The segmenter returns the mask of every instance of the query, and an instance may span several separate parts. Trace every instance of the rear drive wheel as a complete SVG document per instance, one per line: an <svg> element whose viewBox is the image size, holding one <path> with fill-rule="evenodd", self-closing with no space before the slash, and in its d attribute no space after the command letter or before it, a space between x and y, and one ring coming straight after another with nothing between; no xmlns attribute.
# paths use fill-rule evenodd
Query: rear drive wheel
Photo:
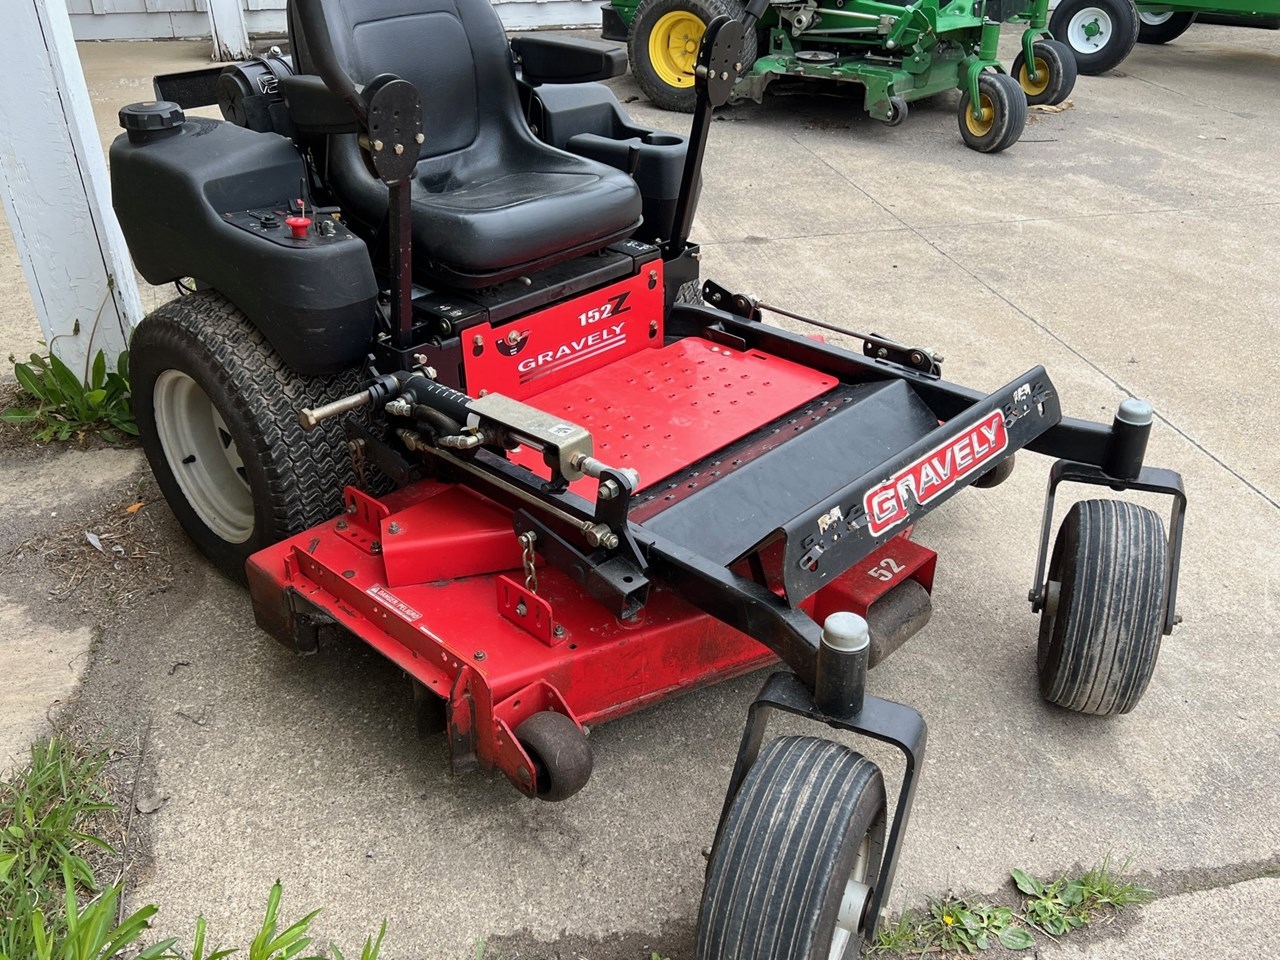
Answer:
<svg viewBox="0 0 1280 960"><path fill-rule="evenodd" d="M958 121L962 138L969 147L980 152L989 153L1001 152L1017 141L1025 127L1027 115L1027 100L1018 82L1008 75L987 72L979 77L978 86L983 115L981 119L975 118L971 109L971 98L967 90L962 96L958 109Z"/></svg>
<svg viewBox="0 0 1280 960"><path fill-rule="evenodd" d="M1117 500L1090 500L1075 504L1064 518L1053 548L1041 617L1037 661L1041 692L1045 700L1074 711L1098 715L1124 714L1134 708L1147 688L1159 653L1164 618L1167 541L1161 518L1149 509Z"/></svg>
<svg viewBox="0 0 1280 960"><path fill-rule="evenodd" d="M1050 30L1055 38L1065 43L1073 52L1079 72L1088 75L1097 75L1116 67L1128 56L1138 38L1139 22L1137 9L1134 0L1063 0L1057 6L1049 21Z"/></svg>
<svg viewBox="0 0 1280 960"><path fill-rule="evenodd" d="M701 39L711 21L721 15L741 20L744 6L736 0L642 0L631 23L629 45L631 70L643 92L660 108L691 113L695 106L694 70ZM750 69L756 58L757 34L753 26L744 36L740 75Z"/></svg>
<svg viewBox="0 0 1280 960"><path fill-rule="evenodd" d="M235 306L215 291L202 291L164 304L141 321L130 344L133 403L144 451L165 497L187 535L218 569L233 579L245 582L244 562L251 553L335 515L341 508L343 486L353 481L343 433L336 420L306 434L297 423L297 411L351 393L357 386L354 374L305 378L286 367L262 336Z"/></svg>
<svg viewBox="0 0 1280 960"><path fill-rule="evenodd" d="M1165 44L1181 36L1196 20L1197 16L1196 12L1181 12L1167 11L1159 13L1139 11L1138 42L1146 44Z"/></svg>
<svg viewBox="0 0 1280 960"><path fill-rule="evenodd" d="M1032 78L1023 54L1019 53L1013 62L1010 73L1018 81L1024 92L1029 105L1055 105L1063 102L1071 94L1077 79L1077 68L1074 55L1066 45L1056 40L1039 40L1032 45L1036 78Z"/></svg>
<svg viewBox="0 0 1280 960"><path fill-rule="evenodd" d="M534 764L536 795L539 799L555 802L570 798L585 786L593 769L593 755L585 733L572 718L554 711L543 711L534 714L519 725L514 734Z"/></svg>
<svg viewBox="0 0 1280 960"><path fill-rule="evenodd" d="M698 922L696 957L700 960L856 960L860 955L869 906L879 875L885 836L886 806L883 778L875 764L841 744L810 737L790 736L765 745L734 799L711 856Z"/></svg>

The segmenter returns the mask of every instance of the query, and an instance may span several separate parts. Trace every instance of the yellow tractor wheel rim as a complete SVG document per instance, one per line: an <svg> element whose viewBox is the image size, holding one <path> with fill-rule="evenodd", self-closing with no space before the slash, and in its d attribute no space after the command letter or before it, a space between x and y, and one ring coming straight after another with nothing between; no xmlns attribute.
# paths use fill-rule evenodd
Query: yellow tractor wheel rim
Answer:
<svg viewBox="0 0 1280 960"><path fill-rule="evenodd" d="M649 58L655 72L662 82L672 87L687 88L693 85L695 64L698 48L706 27L703 21L696 15L685 11L673 11L661 17L655 25L649 37L648 46Z"/></svg>
<svg viewBox="0 0 1280 960"><path fill-rule="evenodd" d="M1025 63L1019 67L1018 80L1027 96L1036 96L1042 94L1048 88L1050 81L1049 67L1046 61L1039 57L1034 58L1035 71L1040 80L1033 81Z"/></svg>
<svg viewBox="0 0 1280 960"><path fill-rule="evenodd" d="M993 99L987 94L983 92L980 96L980 103L983 113L983 120L975 119L971 108L966 108L965 113L966 124L970 133L977 137L984 137L990 132L995 122L995 109Z"/></svg>

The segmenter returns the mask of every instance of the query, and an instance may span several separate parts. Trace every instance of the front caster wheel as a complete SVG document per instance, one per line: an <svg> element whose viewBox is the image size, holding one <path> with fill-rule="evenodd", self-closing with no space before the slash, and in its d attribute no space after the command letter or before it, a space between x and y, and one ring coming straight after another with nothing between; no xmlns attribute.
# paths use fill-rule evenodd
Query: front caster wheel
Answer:
<svg viewBox="0 0 1280 960"><path fill-rule="evenodd" d="M1033 54L1036 77L1032 78L1023 54L1019 53L1013 62L1010 72L1018 81L1024 92L1029 105L1056 105L1065 101L1072 91L1077 79L1077 68L1074 55L1066 45L1056 40L1040 40L1033 43Z"/></svg>
<svg viewBox="0 0 1280 960"><path fill-rule="evenodd" d="M1096 75L1115 68L1129 55L1138 39L1139 19L1134 0L1060 0L1050 19L1049 28L1054 36L1065 43L1073 52L1079 72L1088 75Z"/></svg>
<svg viewBox="0 0 1280 960"><path fill-rule="evenodd" d="M981 118L974 117L971 107L971 98L967 90L962 96L958 109L958 119L961 136L969 147L980 152L995 153L1003 151L1018 140L1025 126L1027 117L1027 99L1016 79L1004 74L982 73L978 82L980 102L983 113Z"/></svg>
<svg viewBox="0 0 1280 960"><path fill-rule="evenodd" d="M543 711L534 714L519 725L515 731L516 737L533 762L536 794L539 799L552 802L564 800L575 794L585 786L593 769L593 756L586 735L574 720L563 714L551 711Z"/></svg>
<svg viewBox="0 0 1280 960"><path fill-rule="evenodd" d="M133 406L144 451L168 504L191 540L226 576L244 583L246 558L252 553L340 513L343 487L354 480L342 428L336 419L308 433L297 424L297 409L327 402L357 389L355 372L331 377L303 377L286 366L261 334L233 304L212 289L181 297L157 308L140 323L130 343Z"/></svg>
<svg viewBox="0 0 1280 960"><path fill-rule="evenodd" d="M875 764L841 744L811 737L791 736L773 741L762 749L733 801L711 856L698 922L696 957L700 960L853 960L860 956L867 916L884 849L886 814L884 780Z"/></svg>
<svg viewBox="0 0 1280 960"><path fill-rule="evenodd" d="M1075 504L1064 519L1053 548L1041 618L1037 662L1041 693L1046 700L1073 711L1098 715L1124 714L1135 708L1148 685L1159 653L1165 609L1165 585L1167 542L1161 518L1149 509L1117 500L1090 500Z"/></svg>

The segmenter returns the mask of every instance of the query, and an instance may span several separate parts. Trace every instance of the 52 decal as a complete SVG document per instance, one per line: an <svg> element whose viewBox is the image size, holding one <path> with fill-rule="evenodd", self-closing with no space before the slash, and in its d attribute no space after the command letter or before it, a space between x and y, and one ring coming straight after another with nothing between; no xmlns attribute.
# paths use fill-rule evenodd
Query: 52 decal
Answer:
<svg viewBox="0 0 1280 960"><path fill-rule="evenodd" d="M625 291L610 298L598 307L586 311L578 315L580 325L584 327L598 323L608 318L630 311L630 307L625 305L629 295L629 291Z"/></svg>

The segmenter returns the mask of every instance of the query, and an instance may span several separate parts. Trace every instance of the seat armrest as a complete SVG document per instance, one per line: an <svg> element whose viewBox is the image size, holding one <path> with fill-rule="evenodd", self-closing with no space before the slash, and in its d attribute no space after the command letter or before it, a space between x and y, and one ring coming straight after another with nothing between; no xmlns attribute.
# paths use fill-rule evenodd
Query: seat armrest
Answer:
<svg viewBox="0 0 1280 960"><path fill-rule="evenodd" d="M342 98L330 91L322 79L313 75L295 75L280 78L279 85L289 116L300 132L311 134L339 134L359 132L359 124L349 105Z"/></svg>
<svg viewBox="0 0 1280 960"><path fill-rule="evenodd" d="M509 42L520 68L522 79L531 86L546 83L579 83L605 80L623 75L627 68L627 55L625 49L597 41L566 37L530 36L517 36Z"/></svg>

